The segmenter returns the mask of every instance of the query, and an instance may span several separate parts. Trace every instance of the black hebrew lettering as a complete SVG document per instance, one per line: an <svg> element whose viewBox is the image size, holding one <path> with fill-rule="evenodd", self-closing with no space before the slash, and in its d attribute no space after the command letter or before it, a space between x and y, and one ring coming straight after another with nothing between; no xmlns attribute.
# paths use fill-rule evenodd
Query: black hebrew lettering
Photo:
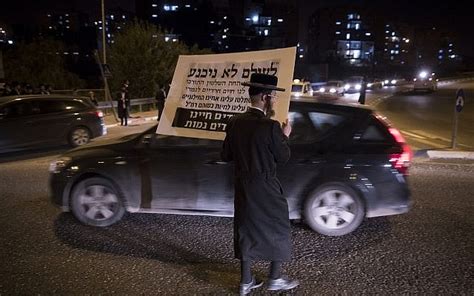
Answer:
<svg viewBox="0 0 474 296"><path fill-rule="evenodd" d="M221 77L222 78L229 77L234 78L236 75L238 71L235 67L235 64L232 64L231 68L225 68L223 73ZM233 74L230 75L231 71Z"/></svg>
<svg viewBox="0 0 474 296"><path fill-rule="evenodd" d="M176 109L175 117L172 124L173 127L187 128L192 129L214 131L220 132L224 132L226 127L227 121L234 115L238 112L206 111L196 109L186 109L181 107Z"/></svg>

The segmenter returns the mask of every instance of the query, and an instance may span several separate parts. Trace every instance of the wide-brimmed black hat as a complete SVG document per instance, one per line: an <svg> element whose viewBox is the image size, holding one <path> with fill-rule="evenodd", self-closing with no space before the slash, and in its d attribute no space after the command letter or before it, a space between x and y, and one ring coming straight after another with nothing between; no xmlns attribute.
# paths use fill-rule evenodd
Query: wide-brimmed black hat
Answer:
<svg viewBox="0 0 474 296"><path fill-rule="evenodd" d="M285 89L277 87L278 81L278 77L271 75L259 73L253 73L250 78L250 81L241 83L241 85L246 86L252 87L269 90L281 91L285 91Z"/></svg>

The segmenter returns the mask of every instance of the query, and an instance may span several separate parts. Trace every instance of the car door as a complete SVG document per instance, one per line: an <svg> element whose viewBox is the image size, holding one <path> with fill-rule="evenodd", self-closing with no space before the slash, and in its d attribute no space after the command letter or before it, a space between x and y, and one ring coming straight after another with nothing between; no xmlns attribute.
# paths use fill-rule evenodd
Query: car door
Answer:
<svg viewBox="0 0 474 296"><path fill-rule="evenodd" d="M151 208L166 212L174 213L181 211L210 215L233 216L233 168L231 164L221 161L220 154L223 142L213 140L177 137L171 136L162 136L157 138L152 145L150 170L152 194Z"/></svg>
<svg viewBox="0 0 474 296"><path fill-rule="evenodd" d="M66 100L58 98L59 99L52 99L44 100L46 99L34 100L32 102L33 108L39 110L38 116L33 117L28 120L27 123L35 127L39 136L34 137L35 141L34 144L37 145L45 143L59 143L65 142L67 138L66 136L69 131L73 115L71 107Z"/></svg>
<svg viewBox="0 0 474 296"><path fill-rule="evenodd" d="M314 108L302 107L290 108L289 116L293 129L290 138L291 157L287 164L280 167L279 174L282 184L288 200L290 212L290 216L296 216L302 206L302 202L307 195L315 188L316 184L315 179L325 178L324 174L329 173L325 170L330 166L337 166L339 161L341 160L340 153L344 136L340 130L342 126L350 120L347 114L341 114L330 110Z"/></svg>
<svg viewBox="0 0 474 296"><path fill-rule="evenodd" d="M35 115L30 102L26 100L18 100L5 105L0 110L0 149L5 152L8 151L27 147L33 142L33 127L27 122Z"/></svg>

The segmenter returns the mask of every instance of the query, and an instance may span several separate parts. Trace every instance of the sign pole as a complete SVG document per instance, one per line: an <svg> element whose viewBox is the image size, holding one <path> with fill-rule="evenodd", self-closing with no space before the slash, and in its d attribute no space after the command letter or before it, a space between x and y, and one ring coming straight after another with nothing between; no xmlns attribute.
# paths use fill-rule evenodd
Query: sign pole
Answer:
<svg viewBox="0 0 474 296"><path fill-rule="evenodd" d="M460 113L456 111L456 108L454 111L454 120L453 124L452 135L451 148L454 149L456 148L457 128L458 130L458 113Z"/></svg>
<svg viewBox="0 0 474 296"><path fill-rule="evenodd" d="M464 105L464 93L463 89L459 89L456 94L456 101L454 111L454 117L452 135L451 148L454 149L456 148L457 133L458 127L458 120L459 114L462 110Z"/></svg>

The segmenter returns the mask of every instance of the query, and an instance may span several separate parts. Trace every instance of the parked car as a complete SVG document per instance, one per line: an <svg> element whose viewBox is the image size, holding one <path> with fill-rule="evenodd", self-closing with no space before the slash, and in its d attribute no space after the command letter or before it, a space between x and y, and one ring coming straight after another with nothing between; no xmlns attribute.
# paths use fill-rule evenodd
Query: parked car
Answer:
<svg viewBox="0 0 474 296"><path fill-rule="evenodd" d="M310 82L297 79L294 79L291 90L291 96L295 97L306 96L313 96L313 89L311 86Z"/></svg>
<svg viewBox="0 0 474 296"><path fill-rule="evenodd" d="M106 129L103 119L103 113L97 110L89 98L63 95L21 95L17 96L0 97L0 152L6 152L31 148L35 148L48 145L54 145L66 143L73 147L81 146L89 142L93 138L106 134Z"/></svg>
<svg viewBox="0 0 474 296"><path fill-rule="evenodd" d="M343 96L345 92L344 83L343 81L333 80L332 80L323 85L318 89L318 93L327 96Z"/></svg>
<svg viewBox="0 0 474 296"><path fill-rule="evenodd" d="M345 80L345 84L344 87L346 92L349 93L355 93L360 91L362 86L363 80L363 76L352 76Z"/></svg>
<svg viewBox="0 0 474 296"><path fill-rule="evenodd" d="M386 78L384 81L384 86L397 86L402 85L407 83L407 82L405 78L397 77L393 77L389 78Z"/></svg>
<svg viewBox="0 0 474 296"><path fill-rule="evenodd" d="M289 116L294 130L290 137L291 157L287 164L277 170L289 204L290 219L303 219L310 227L321 234L335 236L344 235L356 230L365 217L374 217L405 213L410 209L410 191L407 182L407 175L412 155L409 148L398 131L369 109L357 107L319 103L309 98L291 102ZM80 222L94 226L109 226L121 220L125 212L136 212L170 214L220 216L233 217L233 165L222 161L220 157L222 141L159 135L155 133L156 126L140 134L132 135L98 144L98 142L71 150L52 162L50 166L50 181L51 201L66 211L71 211Z"/></svg>
<svg viewBox="0 0 474 296"><path fill-rule="evenodd" d="M433 91L437 90L437 79L434 72L433 73L429 73L426 71L421 71L417 76L417 77L413 79L414 83L413 84L413 91L417 91L422 90L429 91L433 92Z"/></svg>

